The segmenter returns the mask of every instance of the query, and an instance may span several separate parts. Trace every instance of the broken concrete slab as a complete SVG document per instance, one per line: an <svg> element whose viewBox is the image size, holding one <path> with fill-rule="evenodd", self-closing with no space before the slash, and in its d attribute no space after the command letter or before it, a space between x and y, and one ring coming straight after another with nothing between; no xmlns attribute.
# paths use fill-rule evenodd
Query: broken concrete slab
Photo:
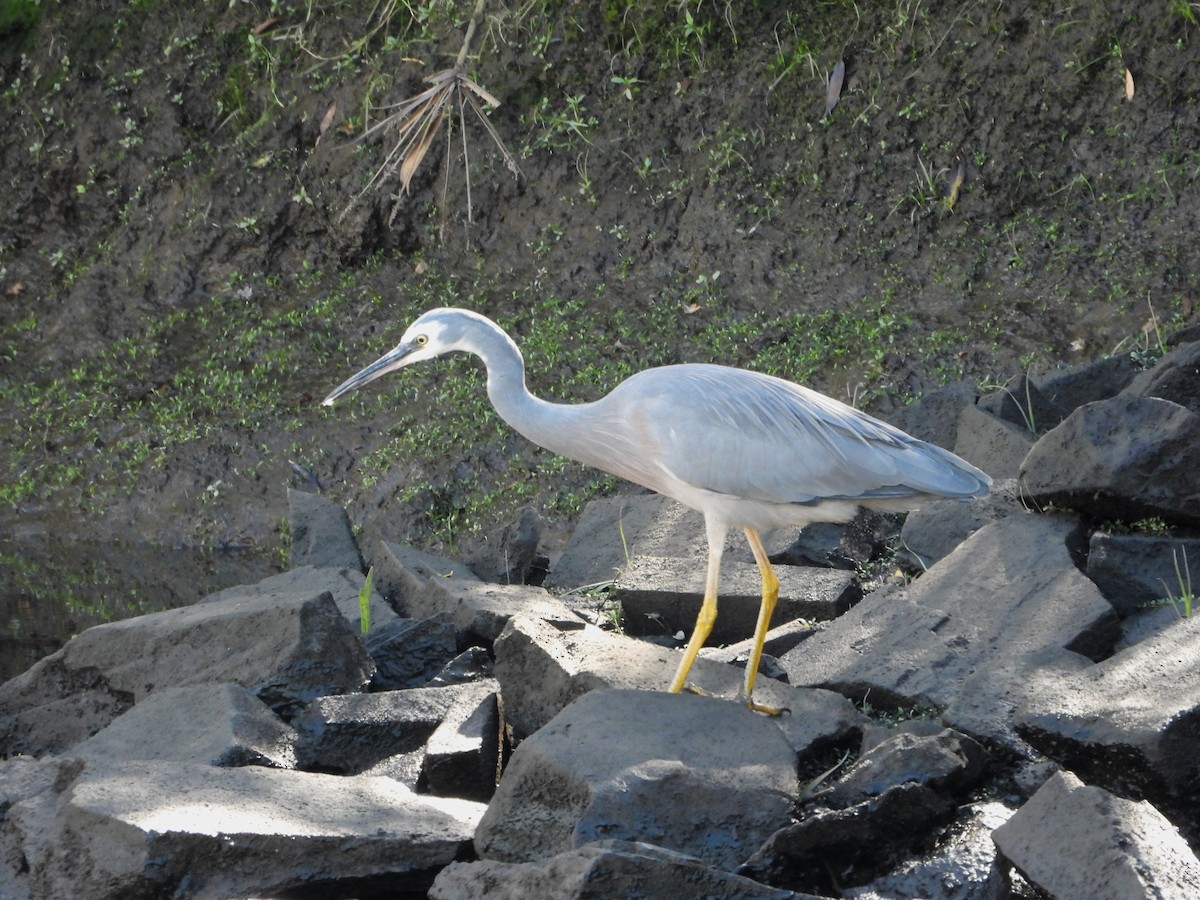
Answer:
<svg viewBox="0 0 1200 900"><path fill-rule="evenodd" d="M426 743L423 773L425 787L430 794L488 802L492 796L499 778L501 747L503 738L499 708L498 682L478 682L463 687Z"/></svg>
<svg viewBox="0 0 1200 900"><path fill-rule="evenodd" d="M501 585L450 579L433 586L419 596L409 597L407 604L408 614L419 619L445 613L451 616L461 649L478 643L489 647L500 634L511 617L521 614L540 618L564 629L582 628L585 622L565 603L542 588L525 585Z"/></svg>
<svg viewBox="0 0 1200 900"><path fill-rule="evenodd" d="M1030 883L1056 900L1085 897L1101 900L1146 897L1183 900L1200 896L1200 863L1174 827L1150 803L1127 800L1097 787L1087 786L1070 772L1060 772L1053 777L1005 823L992 833L999 851Z"/></svg>
<svg viewBox="0 0 1200 900"><path fill-rule="evenodd" d="M287 492L290 559L292 568L310 566L318 568L350 569L361 573L365 571L363 559L353 535L351 523L343 506L319 495L289 488Z"/></svg>
<svg viewBox="0 0 1200 900"><path fill-rule="evenodd" d="M1032 674L1042 667L1067 674L1090 665L1083 653L1099 658L1118 637L1115 613L1093 584L1075 567L1068 545L1078 526L1070 520L1024 514L1014 515L983 528L901 592L888 596L872 595L780 660L792 684L832 688L859 699L869 694L875 706L917 706L939 710L945 723L978 738L1003 744L1021 753L1029 752L1012 727L1012 711L1024 700Z"/></svg>
<svg viewBox="0 0 1200 900"><path fill-rule="evenodd" d="M1123 793L1149 797L1165 811L1178 811L1192 828L1200 824L1200 788L1195 777L1200 739L1200 618L1176 619L1172 625L1103 661L1062 679L1037 678L1014 718L1017 729L1028 742L1095 784Z"/></svg>
<svg viewBox="0 0 1200 900"><path fill-rule="evenodd" d="M264 579L254 584L231 587L202 598L200 604L215 603L266 596L287 596L318 593L326 591L330 593L338 609L355 630L361 634L361 595L366 579L360 570L350 568L316 568L309 566L302 566ZM396 614L380 593L373 589L369 599L369 615L372 629L388 624L397 618Z"/></svg>
<svg viewBox="0 0 1200 900"><path fill-rule="evenodd" d="M298 732L296 748L297 765L301 768L345 774L359 773L394 755L412 752L422 746L442 722L450 709L464 698L496 691L497 683L479 682L473 684L321 697L310 702L292 723Z"/></svg>
<svg viewBox="0 0 1200 900"><path fill-rule="evenodd" d="M91 738L71 748L70 753L88 760L173 760L220 766L262 765L278 768L294 767L296 733L248 689L236 684L202 684L193 686L167 689L152 693Z"/></svg>
<svg viewBox="0 0 1200 900"><path fill-rule="evenodd" d="M924 571L951 552L960 544L982 527L1012 514L1026 511L1018 496L1018 486L1015 479L1009 478L995 482L989 494L966 503L952 500L932 501L909 513L902 527L899 553L906 565L914 571Z"/></svg>
<svg viewBox="0 0 1200 900"><path fill-rule="evenodd" d="M680 654L645 642L610 634L592 627L562 632L539 620L516 616L496 643L496 676L501 685L505 717L519 737L535 733L575 699L595 689L613 688L664 691L675 672ZM791 712L774 720L798 754L840 742L861 729L866 722L847 699L827 690L798 690L774 679L760 678L755 690L755 701ZM690 674L688 684L710 696L734 698L745 680L743 669L699 657Z"/></svg>
<svg viewBox="0 0 1200 900"><path fill-rule="evenodd" d="M342 777L253 767L219 768L174 762L138 761L89 767L62 786L57 815L48 833L32 805L20 802L9 810L10 827L27 835L28 881L36 896L116 898L135 896L180 896L214 898L276 895L304 890L331 890L338 882L368 879L380 887L391 884L397 891L430 884L436 871L462 854L484 808L475 802L419 796L391 779L378 777Z"/></svg>
<svg viewBox="0 0 1200 900"><path fill-rule="evenodd" d="M58 651L0 687L0 742L9 753L57 753L92 735L154 690L215 682L232 682L246 687L284 717L316 696L360 689L368 680L374 667L359 638L326 591L308 594L270 591L176 609L97 626L79 634Z"/></svg>
<svg viewBox="0 0 1200 900"><path fill-rule="evenodd" d="M409 545L383 541L371 560L375 587L407 617L421 618L408 609L410 601L420 605L422 596L429 591L439 591L441 585L456 582L479 582L478 576L465 564L422 551Z"/></svg>
<svg viewBox="0 0 1200 900"><path fill-rule="evenodd" d="M625 630L632 635L692 633L705 590L706 566L703 561L638 555L620 574L607 600L620 604ZM849 571L777 565L774 569L780 583L778 604L771 621L777 626L797 618L825 620L838 616L862 598L862 588L855 574ZM761 601L761 575L756 565L727 560L722 566L718 615L708 642L718 644L741 640L754 633Z"/></svg>
<svg viewBox="0 0 1200 900"><path fill-rule="evenodd" d="M397 619L379 628L372 628L366 640L367 648L377 666L370 685L373 691L398 690L422 686L438 674L457 654L457 634L450 613L440 613L435 616L423 619Z"/></svg>
<svg viewBox="0 0 1200 900"><path fill-rule="evenodd" d="M510 863L491 860L452 864L439 874L429 893L431 900L474 900L484 896L498 900L609 900L614 897L678 897L684 889L688 896L720 900L805 900L791 891L777 889L712 867L697 858L642 842L618 840L599 840L535 863Z"/></svg>
<svg viewBox="0 0 1200 900"><path fill-rule="evenodd" d="M519 745L476 832L475 845L480 857L514 863L540 860L599 839L642 840L705 859L720 868L733 869L789 818L798 788L795 753L773 722L741 706L714 699L640 691L594 691L580 698Z"/></svg>

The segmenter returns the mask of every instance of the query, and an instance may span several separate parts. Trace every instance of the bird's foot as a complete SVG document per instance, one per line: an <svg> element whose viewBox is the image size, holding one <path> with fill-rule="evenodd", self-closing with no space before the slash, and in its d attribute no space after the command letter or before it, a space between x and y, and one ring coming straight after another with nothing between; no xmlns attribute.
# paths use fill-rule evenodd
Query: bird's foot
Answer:
<svg viewBox="0 0 1200 900"><path fill-rule="evenodd" d="M756 702L751 699L747 699L743 701L749 710L771 717L777 717L791 714L791 710L783 707L778 708Z"/></svg>

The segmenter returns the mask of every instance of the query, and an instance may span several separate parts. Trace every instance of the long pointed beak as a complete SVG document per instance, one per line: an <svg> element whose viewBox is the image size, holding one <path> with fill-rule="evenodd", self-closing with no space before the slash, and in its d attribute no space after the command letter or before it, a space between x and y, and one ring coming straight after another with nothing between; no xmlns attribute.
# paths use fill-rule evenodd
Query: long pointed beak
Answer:
<svg viewBox="0 0 1200 900"><path fill-rule="evenodd" d="M389 372L402 367L408 363L408 357L416 348L414 344L402 343L377 360L353 375L336 388L322 401L322 405L329 406L340 397L355 390Z"/></svg>

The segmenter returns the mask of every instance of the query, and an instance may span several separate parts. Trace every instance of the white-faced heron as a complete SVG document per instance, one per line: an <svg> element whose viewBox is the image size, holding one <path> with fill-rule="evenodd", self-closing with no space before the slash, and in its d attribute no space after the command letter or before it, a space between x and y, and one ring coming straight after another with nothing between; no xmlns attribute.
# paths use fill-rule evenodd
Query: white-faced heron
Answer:
<svg viewBox="0 0 1200 900"><path fill-rule="evenodd" d="M486 366L488 397L505 422L534 443L671 497L704 514L708 546L707 588L697 621L669 690L679 692L716 619L720 562L728 529L742 528L762 575L762 600L740 700L754 708L752 694L764 640L778 596L778 583L759 535L763 529L850 520L859 507L905 512L932 498L968 499L988 493L990 477L950 452L920 440L847 405L785 380L742 369L706 364L673 365L649 369L629 377L601 399L583 404L558 404L538 399L526 389L523 357L514 341L488 317L464 309L444 308L425 312L407 330L396 347L334 389L322 403L330 406L337 398L391 371L453 351L473 352Z"/></svg>

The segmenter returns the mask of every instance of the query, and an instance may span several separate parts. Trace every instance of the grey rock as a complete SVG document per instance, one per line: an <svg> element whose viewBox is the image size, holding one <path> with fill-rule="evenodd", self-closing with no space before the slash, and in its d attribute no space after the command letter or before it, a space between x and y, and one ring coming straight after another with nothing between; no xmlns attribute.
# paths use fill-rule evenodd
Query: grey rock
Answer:
<svg viewBox="0 0 1200 900"><path fill-rule="evenodd" d="M1101 519L1132 520L1155 515L1178 524L1200 524L1200 480L1194 476L1200 469L1200 416L1173 402L1126 393L1109 400L1089 404L1074 411L1065 421L1038 440L1020 467L1024 495L1040 506L1054 504L1079 510Z"/></svg>
<svg viewBox="0 0 1200 900"><path fill-rule="evenodd" d="M23 836L32 896L107 898L154 896L217 898L277 895L322 887L327 891L340 880L370 879L381 887L390 883L396 891L430 884L434 871L462 854L484 807L468 801L418 796L389 778L362 777L348 778L262 768L219 768L175 762L135 761L88 768L72 777L61 771L53 822L40 819L35 797L10 807L7 826Z"/></svg>
<svg viewBox="0 0 1200 900"><path fill-rule="evenodd" d="M90 628L16 678L0 686L0 721L9 723L0 741L10 753L60 752L98 731L154 690L217 682L232 682L248 688L275 711L285 715L317 696L361 688L369 679L373 666L358 636L338 610L329 592L304 593L265 592L146 615Z"/></svg>
<svg viewBox="0 0 1200 900"><path fill-rule="evenodd" d="M540 860L599 839L639 840L703 858L722 869L735 867L789 818L798 784L794 751L773 722L738 705L709 698L640 691L593 691L564 709L554 720L519 745L476 832L475 845L480 857L514 863Z"/></svg>
<svg viewBox="0 0 1200 900"><path fill-rule="evenodd" d="M864 508L860 510L853 520L846 524L816 522L803 527L793 541L777 550L767 547L771 563L791 566L811 566L842 569L853 569L862 566L886 552L887 539L895 532L893 520L884 515Z"/></svg>
<svg viewBox="0 0 1200 900"><path fill-rule="evenodd" d="M746 861L741 873L765 883L824 894L841 888L842 884L829 882L827 872L877 871L882 862L908 849L917 837L928 832L936 825L951 820L955 803L927 786L909 782L889 788L879 796L844 809L820 809L806 814L803 819L779 829Z"/></svg>
<svg viewBox="0 0 1200 900"><path fill-rule="evenodd" d="M617 840L601 840L560 853L539 863L509 863L491 860L468 863L454 863L439 873L429 893L431 900L474 900L484 896L498 900L609 900L615 896L721 900L804 900L793 892L777 889L710 866L696 858L646 843Z"/></svg>
<svg viewBox="0 0 1200 900"><path fill-rule="evenodd" d="M287 492L291 563L293 568L311 566L318 568L351 569L361 573L365 571L362 556L355 540L349 518L342 506L318 495L289 488Z"/></svg>
<svg viewBox="0 0 1200 900"><path fill-rule="evenodd" d="M544 519L538 511L530 507L524 507L519 510L517 520L503 529L500 541L500 555L503 561L497 580L509 584L540 584L544 578L549 564L549 559L538 552L541 536L546 524Z"/></svg>
<svg viewBox="0 0 1200 900"><path fill-rule="evenodd" d="M1200 414L1200 340L1177 346L1160 359L1154 367L1139 374L1128 386L1126 393L1144 397L1161 398L1189 408L1193 413Z"/></svg>
<svg viewBox="0 0 1200 900"><path fill-rule="evenodd" d="M1087 403L1108 399L1123 391L1141 370L1129 354L1101 358L1064 369L1051 372L1039 379L1038 386L1043 396L1066 414Z"/></svg>
<svg viewBox="0 0 1200 900"><path fill-rule="evenodd" d="M1024 510L1017 495L1017 482L1013 479L1006 479L993 484L990 494L967 503L950 500L932 501L909 513L905 520L901 531L900 556L913 571L923 571L950 553L961 543L985 525Z"/></svg>
<svg viewBox="0 0 1200 900"><path fill-rule="evenodd" d="M620 604L626 632L634 635L691 633L704 595L707 568L703 561L656 557L636 556L622 572L609 599ZM845 611L862 597L862 588L853 572L790 566L774 566L780 584L778 604L771 621L777 625L797 618L830 619ZM753 634L761 600L761 576L757 565L728 561L722 564L718 615L709 639L711 643L725 643L743 639ZM565 603L572 604L570 597L563 597Z"/></svg>
<svg viewBox="0 0 1200 900"><path fill-rule="evenodd" d="M1087 573L1122 617L1133 615L1152 602L1181 597L1188 589L1188 575L1194 563L1196 574L1196 585L1200 587L1200 539L1173 538L1159 535L1125 535L1097 531L1090 536Z"/></svg>
<svg viewBox="0 0 1200 900"><path fill-rule="evenodd" d="M476 696L480 690L495 690L495 683L480 682L476 684L321 697L314 700L292 722L298 733L296 749L297 765L301 768L348 774L360 773L390 756L411 752L421 747L444 719L451 708L464 696Z"/></svg>
<svg viewBox="0 0 1200 900"><path fill-rule="evenodd" d="M475 800L486 803L494 793L499 776L499 765L502 735L497 692L498 685L494 682L479 682L459 689L457 697L426 743L423 772L425 786L430 794Z"/></svg>
<svg viewBox="0 0 1200 900"><path fill-rule="evenodd" d="M371 560L375 587L407 617L422 618L409 609L410 601L420 606L423 596L428 592L442 593L441 586L461 582L479 582L478 576L465 564L422 551L408 545L384 541L380 543L378 551Z"/></svg>
<svg viewBox="0 0 1200 900"><path fill-rule="evenodd" d="M471 682L494 677L494 663L486 650L477 646L468 648L448 662L429 682L427 686L434 687Z"/></svg>
<svg viewBox="0 0 1200 900"><path fill-rule="evenodd" d="M961 380L944 386L923 396L908 406L899 410L891 419L894 425L907 433L951 451L956 445L960 418L963 409L975 405L979 396L973 381Z"/></svg>
<svg viewBox="0 0 1200 900"><path fill-rule="evenodd" d="M977 742L950 729L943 729L934 735L923 735L900 730L864 752L851 770L827 789L814 796L814 800L838 808L844 808L881 795L891 788L908 783L920 784L951 797L960 797L980 782L987 764L987 754Z"/></svg>
<svg viewBox="0 0 1200 900"><path fill-rule="evenodd" d="M1037 384L1024 372L1007 380L1001 389L979 398L977 408L995 417L1004 420L1033 435L1043 432L1058 424L1073 407L1064 408L1046 396Z"/></svg>
<svg viewBox="0 0 1200 900"><path fill-rule="evenodd" d="M1054 775L1027 803L993 833L995 843L1005 858L1032 884L1056 900L1085 897L1097 900L1126 900L1135 896L1183 900L1200 896L1200 865L1185 841L1168 821L1148 803L1128 800L1086 785L1068 771Z"/></svg>
<svg viewBox="0 0 1200 900"><path fill-rule="evenodd" d="M1023 754L1029 750L1012 729L1011 713L1024 699L1032 674L1043 668L1062 673L1077 671L1089 664L1083 652L1097 657L1108 650L1118 635L1115 613L1092 583L1076 569L1067 545L1077 527L1070 521L1023 513L984 527L905 589L886 597L875 593L780 660L793 685L832 688L853 697L869 696L875 706L917 706L939 710L945 723L972 736L1001 743Z"/></svg>
<svg viewBox="0 0 1200 900"><path fill-rule="evenodd" d="M793 649L810 636L817 633L824 627L824 623L815 623L802 619L796 619L771 629L765 635L763 647L763 656L776 658ZM753 645L753 636L721 647L705 647L700 650L700 656L706 659L733 664L745 668ZM786 672L780 668L779 674L770 676L786 681Z"/></svg>
<svg viewBox="0 0 1200 900"><path fill-rule="evenodd" d="M969 805L939 839L932 853L907 860L890 873L864 886L846 890L843 896L855 900L1008 900L1012 897L1004 874L996 862L997 853L990 833L1010 817L1012 811L996 801Z"/></svg>
<svg viewBox="0 0 1200 900"><path fill-rule="evenodd" d="M597 688L664 690L677 668L679 654L651 644L606 633L592 627L562 632L539 620L516 616L496 644L496 675L501 685L506 719L519 737L535 733L574 700ZM760 678L755 690L755 701L791 712L774 720L798 754L839 741L862 728L866 722L847 699L828 691L795 689L768 678ZM709 695L734 698L743 683L744 671L729 665L698 657L690 673L689 684Z"/></svg>
<svg viewBox="0 0 1200 900"><path fill-rule="evenodd" d="M366 579L360 570L352 568L315 568L311 566L302 566L264 579L254 584L234 586L207 596L199 603L217 603L269 596L288 596L329 592L339 610L356 632L361 633L361 595ZM372 630L397 620L396 613L373 586L369 599L369 617Z"/></svg>
<svg viewBox="0 0 1200 900"><path fill-rule="evenodd" d="M171 688L152 693L97 734L72 748L71 754L90 760L173 760L220 766L264 765L279 768L291 768L295 763L294 746L297 734L248 689L234 684L202 684L181 688Z"/></svg>
<svg viewBox="0 0 1200 900"><path fill-rule="evenodd" d="M416 598L410 598L406 608L413 617L429 617L445 614L451 615L460 648L479 643L488 647L493 643L513 616L520 614L540 618L564 629L581 628L586 624L565 602L539 587L523 585L499 585L476 581L448 580Z"/></svg>
<svg viewBox="0 0 1200 900"><path fill-rule="evenodd" d="M1200 739L1200 618L1180 619L1157 634L1093 666L1062 679L1040 679L1033 683L1028 699L1016 712L1015 723L1026 740L1091 782L1124 794L1147 796L1163 808L1181 810L1192 827L1200 824L1200 784L1196 779Z"/></svg>
<svg viewBox="0 0 1200 900"><path fill-rule="evenodd" d="M996 479L1012 478L1017 476L1021 463L1034 443L1034 435L1028 428L1011 423L974 406L962 409L958 432L958 436L953 452L970 462Z"/></svg>
<svg viewBox="0 0 1200 900"><path fill-rule="evenodd" d="M424 619L396 619L381 628L372 628L366 643L376 667L371 686L374 691L397 690L425 685L443 669L457 654L457 639L453 620L448 612Z"/></svg>

